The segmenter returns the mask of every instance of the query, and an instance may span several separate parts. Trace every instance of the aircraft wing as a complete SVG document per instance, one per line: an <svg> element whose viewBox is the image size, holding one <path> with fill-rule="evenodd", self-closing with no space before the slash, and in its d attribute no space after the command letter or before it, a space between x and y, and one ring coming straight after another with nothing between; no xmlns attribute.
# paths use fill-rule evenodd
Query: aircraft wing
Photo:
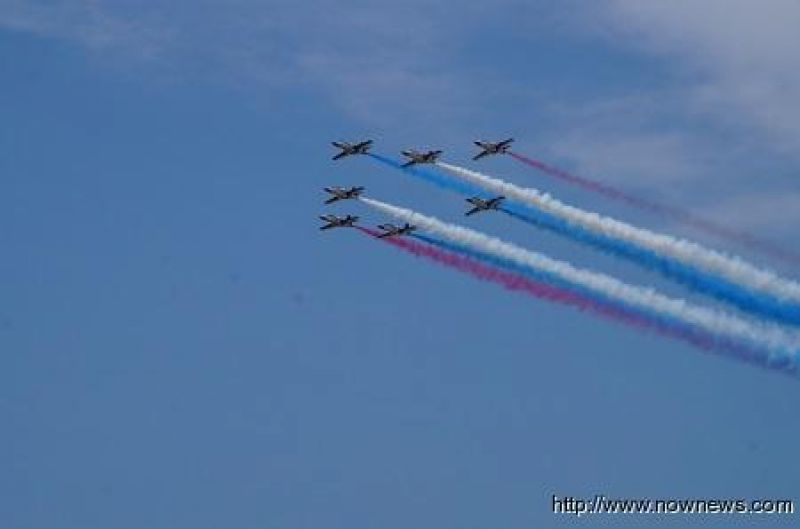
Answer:
<svg viewBox="0 0 800 529"><path fill-rule="evenodd" d="M485 150L476 155L471 159L474 161L480 159L488 155L489 153L489 152Z"/></svg>
<svg viewBox="0 0 800 529"><path fill-rule="evenodd" d="M367 140L357 144L355 147L356 149L360 149L367 146L371 145L373 142L373 140Z"/></svg>
<svg viewBox="0 0 800 529"><path fill-rule="evenodd" d="M514 141L513 138L509 138L509 139L503 141L498 144L498 147L504 147L510 144Z"/></svg>
<svg viewBox="0 0 800 529"><path fill-rule="evenodd" d="M465 216L470 216L482 210L483 209L479 207L475 207L465 213Z"/></svg>
<svg viewBox="0 0 800 529"><path fill-rule="evenodd" d="M401 166L401 167L406 168L416 164L418 162L415 160L410 160Z"/></svg>
<svg viewBox="0 0 800 529"><path fill-rule="evenodd" d="M332 196L323 203L327 205L333 203L341 199L337 196Z"/></svg>
<svg viewBox="0 0 800 529"><path fill-rule="evenodd" d="M332 160L338 160L348 155L349 154L345 151L342 151L333 157Z"/></svg>

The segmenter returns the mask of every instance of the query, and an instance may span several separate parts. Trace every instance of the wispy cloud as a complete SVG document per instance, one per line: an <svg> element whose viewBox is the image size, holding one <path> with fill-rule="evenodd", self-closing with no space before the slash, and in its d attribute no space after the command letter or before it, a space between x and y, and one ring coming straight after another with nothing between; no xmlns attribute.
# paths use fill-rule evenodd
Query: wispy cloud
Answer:
<svg viewBox="0 0 800 529"><path fill-rule="evenodd" d="M6 0L0 4L0 28L15 31L32 33L43 37L74 40L93 51L99 52L114 50L141 59L153 58L167 45L171 37L169 28L145 16L129 16L106 9L100 2L88 0L44 2L34 2L22 0Z"/></svg>
<svg viewBox="0 0 800 529"><path fill-rule="evenodd" d="M726 200L722 200L708 206L705 211L708 218L716 218L755 232L762 229L769 229L773 232L779 232L783 231L785 235L796 235L796 226L800 225L800 192L790 192L779 192L751 193Z"/></svg>
<svg viewBox="0 0 800 529"><path fill-rule="evenodd" d="M620 43L681 61L687 98L694 104L694 108L727 124L734 123L753 127L763 133L782 151L795 154L800 150L800 107L796 103L800 87L800 31L796 30L800 16L800 3L793 0L766 0L758 3L745 0L677 0L669 2L642 2L635 0L609 0L601 10Z"/></svg>
<svg viewBox="0 0 800 529"><path fill-rule="evenodd" d="M282 1L266 3L250 0L239 0L228 3L197 3L181 1L148 5L102 0L79 0L39 3L20 0L10 0L0 5L0 28L31 33L44 37L69 40L101 54L124 53L178 66L169 71L188 74L228 76L236 82L256 82L265 87L302 89L319 92L351 117L370 126L400 125L417 111L421 129L462 116L475 92L464 89L449 65L456 48L454 37L469 31L487 9L483 7L458 9L419 1L351 5L325 0L315 2L312 9L303 4ZM436 120L427 118L435 108L438 112Z"/></svg>
<svg viewBox="0 0 800 529"><path fill-rule="evenodd" d="M800 216L800 196L785 187L793 178L778 168L784 164L764 155L764 147L746 134L732 134L716 127L697 126L693 100L678 91L667 89L653 89L652 94L640 93L596 100L586 100L572 105L552 104L547 108L554 122L536 145L520 145L535 155L580 175L615 185L665 204L680 202L696 211L699 217L711 219L738 229L751 230L773 226L777 235L790 235L795 210Z"/></svg>
<svg viewBox="0 0 800 529"><path fill-rule="evenodd" d="M670 94L655 90L652 94L638 93L597 100L586 100L569 105L562 103L550 103L547 107L554 123L546 137L544 155L571 165L575 171L613 183L624 184L632 188L668 189L681 182L695 181L707 173L711 164L711 149L702 149L704 139L671 122L668 115L681 111L668 101L674 101Z"/></svg>

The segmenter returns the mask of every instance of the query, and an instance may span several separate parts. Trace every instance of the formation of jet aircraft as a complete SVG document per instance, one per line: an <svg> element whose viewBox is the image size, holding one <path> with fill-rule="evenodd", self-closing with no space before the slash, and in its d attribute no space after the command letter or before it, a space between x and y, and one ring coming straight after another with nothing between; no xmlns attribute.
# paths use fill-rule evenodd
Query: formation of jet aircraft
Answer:
<svg viewBox="0 0 800 529"><path fill-rule="evenodd" d="M347 156L359 154L368 154L370 148L374 140L367 140L355 143L341 142L332 142L333 146L338 148L342 151L336 155L331 159L338 160Z"/></svg>
<svg viewBox="0 0 800 529"><path fill-rule="evenodd" d="M344 188L336 186L332 187L325 187L324 191L333 195L324 202L326 205L341 200L354 199L361 195L365 189L363 186L355 186L348 188Z"/></svg>
<svg viewBox="0 0 800 529"><path fill-rule="evenodd" d="M489 155L498 154L504 154L508 152L511 143L514 141L512 137L508 139L495 143L491 142L477 141L473 143L483 150L478 154L471 159L474 161Z"/></svg>
<svg viewBox="0 0 800 529"><path fill-rule="evenodd" d="M469 216L482 211L497 210L505 199L503 195L486 200L479 197L472 197L465 200L474 206L473 208L466 212L465 215Z"/></svg>
<svg viewBox="0 0 800 529"><path fill-rule="evenodd" d="M401 167L408 167L417 164L430 164L435 163L443 152L442 150L432 150L425 152L420 152L413 150L402 151L402 154L410 160Z"/></svg>
<svg viewBox="0 0 800 529"><path fill-rule="evenodd" d="M341 150L332 158L337 161L343 157L360 154L368 154L373 143L371 139L354 143L344 142L332 142L332 145ZM436 163L443 152L442 150L432 150L421 152L412 149L400 152L409 160L401 166L408 167L418 164L431 164ZM366 189L362 186L353 186L348 188L335 186L322 189L331 196L323 203L330 204L338 201L358 198ZM486 156L497 154L504 154L508 152L514 138L510 138L497 142L475 141L475 145L481 148L481 152L474 156L472 160L477 160ZM505 199L504 195L488 199L473 197L466 199L473 207L464 214L468 216L483 211L498 210ZM359 216L347 215L342 217L330 214L318 217L326 223L318 229L325 230L343 227L354 227L359 219ZM382 238L408 235L418 228L406 222L402 227L387 223L376 226L383 232L376 236Z"/></svg>

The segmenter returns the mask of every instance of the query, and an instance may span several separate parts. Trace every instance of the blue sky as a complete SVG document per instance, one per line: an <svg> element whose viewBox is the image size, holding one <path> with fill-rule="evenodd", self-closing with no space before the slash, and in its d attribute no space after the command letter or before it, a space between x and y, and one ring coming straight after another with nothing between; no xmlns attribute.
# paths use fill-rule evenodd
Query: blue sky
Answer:
<svg viewBox="0 0 800 529"><path fill-rule="evenodd" d="M794 2L703 1L497 2L465 8L453 2L171 2L168 6L120 0L0 2L0 319L0 520L5 528L405 527L685 527L689 518L600 517L577 519L550 513L550 495L791 497L800 501L796 382L563 308L534 301L421 262L349 232L318 233L323 185L365 185L373 196L475 227L553 256L709 304L652 274L498 215L463 219L462 199L361 158L331 164L329 140L375 137L380 153L425 146L444 148L448 162L468 164L472 139L515 135L520 151L798 249L800 120L800 38L795 30L800 11ZM545 190L566 201L649 227L693 237L696 233L548 180L507 158L483 161L479 169ZM791 527L795 518L698 518L709 527ZM384 221L351 204L329 209ZM790 275L786 266L747 256ZM700 239L718 248L739 251L718 241Z"/></svg>

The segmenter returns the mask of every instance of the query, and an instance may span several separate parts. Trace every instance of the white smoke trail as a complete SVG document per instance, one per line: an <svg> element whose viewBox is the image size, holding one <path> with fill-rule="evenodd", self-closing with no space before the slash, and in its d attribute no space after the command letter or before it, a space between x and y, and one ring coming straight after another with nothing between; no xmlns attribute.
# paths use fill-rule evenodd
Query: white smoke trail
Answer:
<svg viewBox="0 0 800 529"><path fill-rule="evenodd" d="M568 263L556 260L473 230L443 222L435 218L365 197L359 197L362 202L383 213L454 243L510 261L537 272L546 274L607 299L617 302L652 315L669 318L679 323L693 327L714 335L728 338L757 347L794 362L800 349L800 334L771 324L752 322L720 311L691 304L684 300L671 298L661 294L652 289L630 285L607 275L577 268Z"/></svg>
<svg viewBox="0 0 800 529"><path fill-rule="evenodd" d="M800 283L779 276L773 272L761 269L736 257L730 256L686 240L636 227L620 221L562 203L547 194L531 188L524 188L484 174L442 162L436 162L437 166L462 179L535 208L590 231L647 249L657 254L715 274L752 290L770 295L776 299L800 302Z"/></svg>

